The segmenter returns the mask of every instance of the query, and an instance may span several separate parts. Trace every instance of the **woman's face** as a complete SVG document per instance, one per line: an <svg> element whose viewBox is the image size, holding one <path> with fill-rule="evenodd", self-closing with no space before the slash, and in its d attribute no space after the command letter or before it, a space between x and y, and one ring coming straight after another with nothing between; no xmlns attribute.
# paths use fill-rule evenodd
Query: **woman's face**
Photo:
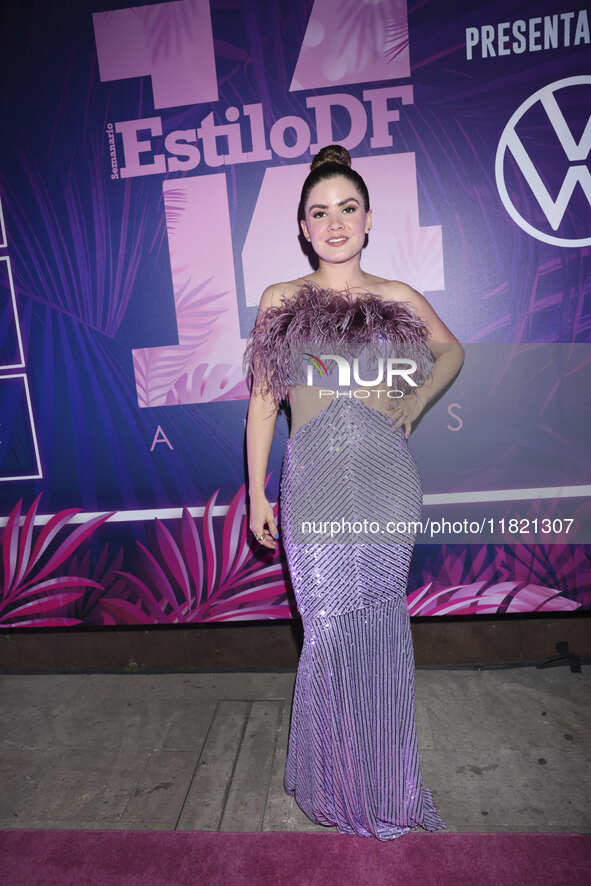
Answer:
<svg viewBox="0 0 591 886"><path fill-rule="evenodd" d="M346 176L338 175L320 182L310 192L305 209L305 217L301 222L302 231L311 244L319 258L332 262L340 263L350 259L362 250L365 240L365 236L371 227L371 210L366 212L362 196L353 183Z"/></svg>

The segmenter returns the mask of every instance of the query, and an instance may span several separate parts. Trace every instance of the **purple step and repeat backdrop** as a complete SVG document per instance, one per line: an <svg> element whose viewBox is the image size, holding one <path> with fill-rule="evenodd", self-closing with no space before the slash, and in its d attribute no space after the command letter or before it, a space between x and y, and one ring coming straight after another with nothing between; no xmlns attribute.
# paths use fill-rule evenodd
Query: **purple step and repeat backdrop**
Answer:
<svg viewBox="0 0 591 886"><path fill-rule="evenodd" d="M283 550L268 551L253 543L245 512L245 420L249 396L240 364L263 287L311 271L298 239L296 211L301 185L319 145L344 143L371 190L374 223L362 266L374 273L408 282L423 293L467 349L459 378L427 412L408 441L423 474L425 527L417 539L408 587L412 615L563 611L591 607L590 452L591 226L591 84L588 10L549 2L494 3L385 0L187 0L137 5L80 1L3 11L3 131L0 188L0 514L1 626L130 625L287 618L296 614ZM268 498L276 504L289 415L281 411L269 463Z"/></svg>

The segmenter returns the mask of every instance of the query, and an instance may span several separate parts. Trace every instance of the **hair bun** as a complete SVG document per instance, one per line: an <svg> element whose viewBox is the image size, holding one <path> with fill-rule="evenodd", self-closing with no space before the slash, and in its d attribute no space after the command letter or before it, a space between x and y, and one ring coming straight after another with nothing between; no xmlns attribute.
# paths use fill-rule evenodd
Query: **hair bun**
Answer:
<svg viewBox="0 0 591 886"><path fill-rule="evenodd" d="M311 171L325 163L336 163L351 167L351 156L347 149L341 145L335 144L331 144L323 147L314 157L311 164Z"/></svg>

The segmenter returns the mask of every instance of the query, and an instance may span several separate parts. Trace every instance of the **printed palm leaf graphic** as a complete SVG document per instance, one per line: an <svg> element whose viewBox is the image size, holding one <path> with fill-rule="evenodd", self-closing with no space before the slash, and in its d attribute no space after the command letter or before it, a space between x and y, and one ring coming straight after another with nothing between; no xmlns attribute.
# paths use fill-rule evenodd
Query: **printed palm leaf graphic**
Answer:
<svg viewBox="0 0 591 886"><path fill-rule="evenodd" d="M547 545L528 545L517 544L495 546L493 559L485 566L485 560L490 551L484 544L472 559L467 563L467 548L457 552L443 544L429 570L423 569L422 580L427 582L408 595L409 613L413 615L480 614L546 611L570 611L581 607L581 603L567 595L576 593L577 577L589 567L589 555L582 546L557 544ZM553 582L554 586L548 586L545 582Z"/></svg>
<svg viewBox="0 0 591 886"><path fill-rule="evenodd" d="M211 282L210 278L190 289L188 281L176 292L175 301L179 332L179 345L134 349L133 356L139 406L146 407L173 405L184 402L193 402L192 398L198 394L200 399L212 401L220 397L227 398L229 390L238 389L243 383L240 367L229 364L221 364L211 368L204 357L203 348L224 311L213 304L228 293L211 293L207 288Z"/></svg>
<svg viewBox="0 0 591 886"><path fill-rule="evenodd" d="M83 596L87 587L102 588L101 584L92 579L81 576L66 575L50 577L95 530L111 516L113 512L90 519L73 529L47 560L50 547L59 532L80 509L74 508L63 510L52 516L38 534L33 546L34 521L42 492L34 501L20 526L22 499L18 501L9 516L1 539L2 559L2 579L0 605L0 624L5 627L42 626L61 626L81 623L81 618L52 615Z"/></svg>
<svg viewBox="0 0 591 886"><path fill-rule="evenodd" d="M410 212L402 213L401 227L405 232L405 236L398 238L394 246L394 260L397 271L401 279L413 279L416 275L416 269L420 268L420 282L421 288L434 290L440 288L442 278L440 236L436 226L425 227L419 228Z"/></svg>
<svg viewBox="0 0 591 886"><path fill-rule="evenodd" d="M134 602L128 599L129 589L127 582L117 574L122 565L125 556L121 545L110 560L110 548L107 542L102 547L98 555L96 563L92 568L90 550L79 557L77 553L68 559L67 566L68 574L87 575L95 580L97 587L90 588L83 597L70 603L64 607L64 614L75 618L85 624L101 625L134 624L147 621L144 610Z"/></svg>
<svg viewBox="0 0 591 886"><path fill-rule="evenodd" d="M166 187L164 207L165 213L165 227L169 238L172 239L176 233L178 226L188 206L188 197L186 191L180 188Z"/></svg>
<svg viewBox="0 0 591 886"><path fill-rule="evenodd" d="M143 20L145 37L150 56L154 62L161 58L170 59L185 43L189 39L195 47L200 48L199 28L203 29L203 16L196 18L192 7L196 6L195 0L177 5L174 15L170 15L170 10L166 8L167 4L157 4L152 8L145 8ZM250 62L250 56L242 49L234 45L214 38L215 58L221 56L243 62Z"/></svg>
<svg viewBox="0 0 591 886"><path fill-rule="evenodd" d="M290 613L286 601L281 602L285 594L283 568L278 556L279 546L274 551L266 550L264 565L256 554L258 546L251 548L245 512L245 483L232 500L224 519L219 547L214 533L213 512L219 489L209 498L200 521L200 532L187 507L183 508L179 542L159 519L155 520L156 543L151 551L139 541L137 543L145 555L146 579L124 571L118 571L135 590L155 621L163 623L236 620L289 617Z"/></svg>
<svg viewBox="0 0 591 886"><path fill-rule="evenodd" d="M44 304L111 338L115 337L127 310L142 260L142 245L151 217L146 201L138 196L137 185L129 180L120 183L121 221L114 224L108 201L109 184L103 173L105 148L92 137L81 153L84 167L63 156L63 168L69 171L62 183L47 176L43 168L23 150L20 155L22 174L18 194L9 178L0 174L2 188L10 202L14 225L19 236L13 243L15 284L22 296ZM84 211L85 205L92 206L92 213Z"/></svg>
<svg viewBox="0 0 591 886"><path fill-rule="evenodd" d="M407 22L402 22L392 17L385 27L386 40L385 41L386 47L384 51L386 57L389 62L393 61L399 55L409 47L408 30Z"/></svg>
<svg viewBox="0 0 591 886"><path fill-rule="evenodd" d="M360 4L355 0L347 0L340 11L340 20L335 23L335 34L340 40L340 52L348 54L354 68L361 68L372 61L382 50L385 34L387 47L386 56L389 62L396 57L408 46L408 27L405 18L393 2Z"/></svg>

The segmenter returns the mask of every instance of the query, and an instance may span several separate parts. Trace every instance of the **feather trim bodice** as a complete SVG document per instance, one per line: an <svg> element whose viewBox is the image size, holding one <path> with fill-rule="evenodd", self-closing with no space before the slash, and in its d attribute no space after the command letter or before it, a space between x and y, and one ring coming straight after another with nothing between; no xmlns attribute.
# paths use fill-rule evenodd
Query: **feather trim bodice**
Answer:
<svg viewBox="0 0 591 886"><path fill-rule="evenodd" d="M427 376L434 361L428 344L429 332L423 320L416 315L410 303L385 299L370 292L354 295L321 288L308 281L291 297L283 297L280 305L268 308L259 317L248 337L244 353L243 370L248 379L251 392L271 393L278 404L287 399L289 386L296 384L311 384L335 388L344 377L338 371L339 356L349 361L356 356L360 378L375 378L378 359L392 357L415 361L417 368L412 377L419 385ZM394 386L407 393L414 388L398 375ZM329 356L330 360L322 360L322 355Z"/></svg>

